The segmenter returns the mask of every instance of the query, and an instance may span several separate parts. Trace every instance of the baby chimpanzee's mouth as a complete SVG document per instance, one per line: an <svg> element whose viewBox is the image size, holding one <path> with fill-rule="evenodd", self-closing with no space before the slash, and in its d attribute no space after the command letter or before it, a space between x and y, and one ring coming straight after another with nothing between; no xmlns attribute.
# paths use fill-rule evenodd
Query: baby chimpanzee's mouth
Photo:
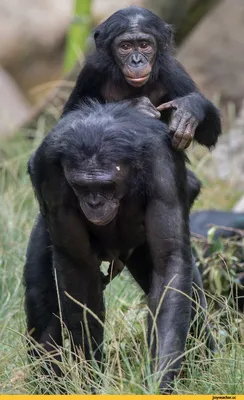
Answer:
<svg viewBox="0 0 244 400"><path fill-rule="evenodd" d="M137 78L133 78L126 76L126 78L127 82L133 86L140 86L144 85L148 80L150 75L149 73L148 75L146 75L142 77Z"/></svg>

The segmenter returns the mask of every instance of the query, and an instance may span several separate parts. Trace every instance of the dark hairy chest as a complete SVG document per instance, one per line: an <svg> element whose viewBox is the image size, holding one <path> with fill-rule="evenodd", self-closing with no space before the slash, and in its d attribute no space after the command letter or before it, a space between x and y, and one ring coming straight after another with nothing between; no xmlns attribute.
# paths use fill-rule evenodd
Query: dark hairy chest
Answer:
<svg viewBox="0 0 244 400"><path fill-rule="evenodd" d="M108 102L112 102L121 101L126 99L130 99L143 96L148 97L154 106L156 107L161 104L163 99L166 94L166 92L162 86L158 85L149 85L151 84L146 85L141 88L135 88L131 87L127 84L121 86L117 85L113 82L106 82L101 89L101 94L104 100Z"/></svg>

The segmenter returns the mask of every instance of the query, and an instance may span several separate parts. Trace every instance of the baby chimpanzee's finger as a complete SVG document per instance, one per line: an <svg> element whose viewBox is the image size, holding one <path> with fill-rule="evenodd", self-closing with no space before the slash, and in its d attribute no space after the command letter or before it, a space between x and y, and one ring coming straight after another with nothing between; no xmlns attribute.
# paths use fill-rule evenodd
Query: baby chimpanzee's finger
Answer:
<svg viewBox="0 0 244 400"><path fill-rule="evenodd" d="M177 107L175 103L173 102L175 101L169 101L171 102L164 103L158 106L157 109L157 110L161 111L167 109L174 108L172 109L177 109Z"/></svg>

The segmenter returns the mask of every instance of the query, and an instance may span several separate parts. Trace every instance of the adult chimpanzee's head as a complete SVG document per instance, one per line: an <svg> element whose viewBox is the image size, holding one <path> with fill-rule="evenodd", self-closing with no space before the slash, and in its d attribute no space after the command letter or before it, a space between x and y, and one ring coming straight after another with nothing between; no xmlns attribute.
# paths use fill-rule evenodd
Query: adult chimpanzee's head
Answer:
<svg viewBox="0 0 244 400"><path fill-rule="evenodd" d="M60 163L66 180L73 190L77 198L81 209L88 220L97 225L106 225L114 219L118 212L121 200L126 196L138 194L143 195L149 191L149 185L152 180L150 176L151 162L155 153L165 137L163 133L166 128L163 123L147 116L133 109L126 104L121 105L121 103L102 105L95 103L88 105L82 106L82 110L76 110L61 119L56 128L57 136L53 132L52 139L54 144L47 156Z"/></svg>
<svg viewBox="0 0 244 400"><path fill-rule="evenodd" d="M97 50L109 51L118 66L122 72L126 81L131 85L135 87L142 87L149 79L158 53L168 53L171 49L171 29L168 25L152 12L146 9L138 7L131 7L121 10L115 13L100 25L96 29L94 34Z"/></svg>
<svg viewBox="0 0 244 400"><path fill-rule="evenodd" d="M64 174L68 182L72 188L79 202L81 208L84 214L89 221L97 225L105 225L112 221L117 214L121 200L127 192L127 188L125 183L128 178L129 167L121 163L113 163L109 166L101 165L96 154L87 159L83 159L83 155L80 153L80 161L79 165L72 162L72 159L65 157L63 161Z"/></svg>

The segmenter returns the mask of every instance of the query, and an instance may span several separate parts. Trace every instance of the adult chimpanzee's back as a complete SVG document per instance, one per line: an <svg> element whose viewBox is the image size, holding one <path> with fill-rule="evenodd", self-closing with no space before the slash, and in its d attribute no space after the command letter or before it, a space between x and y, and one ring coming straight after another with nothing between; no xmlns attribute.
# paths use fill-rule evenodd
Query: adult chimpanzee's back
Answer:
<svg viewBox="0 0 244 400"><path fill-rule="evenodd" d="M187 200L186 173L184 153L173 149L166 125L133 109L126 103L101 105L94 102L89 105L81 105L76 110L64 116L31 157L29 164L29 172L41 212L32 231L28 248L24 277L26 289L25 296L28 330L34 339L49 351L56 345L62 345L61 329L54 276L56 276L63 321L70 331L74 353L81 347L87 360L94 358L99 362L102 357L103 329L97 319L104 320L103 284L100 269L102 261L125 263L132 275L147 294L151 312L148 321L148 334L152 355L152 368L162 372L170 361L170 368L159 378L162 392L167 391L180 366L190 322L191 309L192 281L199 283L199 276L192 261L189 232L189 205ZM93 311L85 316L81 304ZM53 368L57 374L62 374L54 363ZM85 329L88 325L90 335L90 341ZM204 299L200 294L203 307Z"/></svg>

